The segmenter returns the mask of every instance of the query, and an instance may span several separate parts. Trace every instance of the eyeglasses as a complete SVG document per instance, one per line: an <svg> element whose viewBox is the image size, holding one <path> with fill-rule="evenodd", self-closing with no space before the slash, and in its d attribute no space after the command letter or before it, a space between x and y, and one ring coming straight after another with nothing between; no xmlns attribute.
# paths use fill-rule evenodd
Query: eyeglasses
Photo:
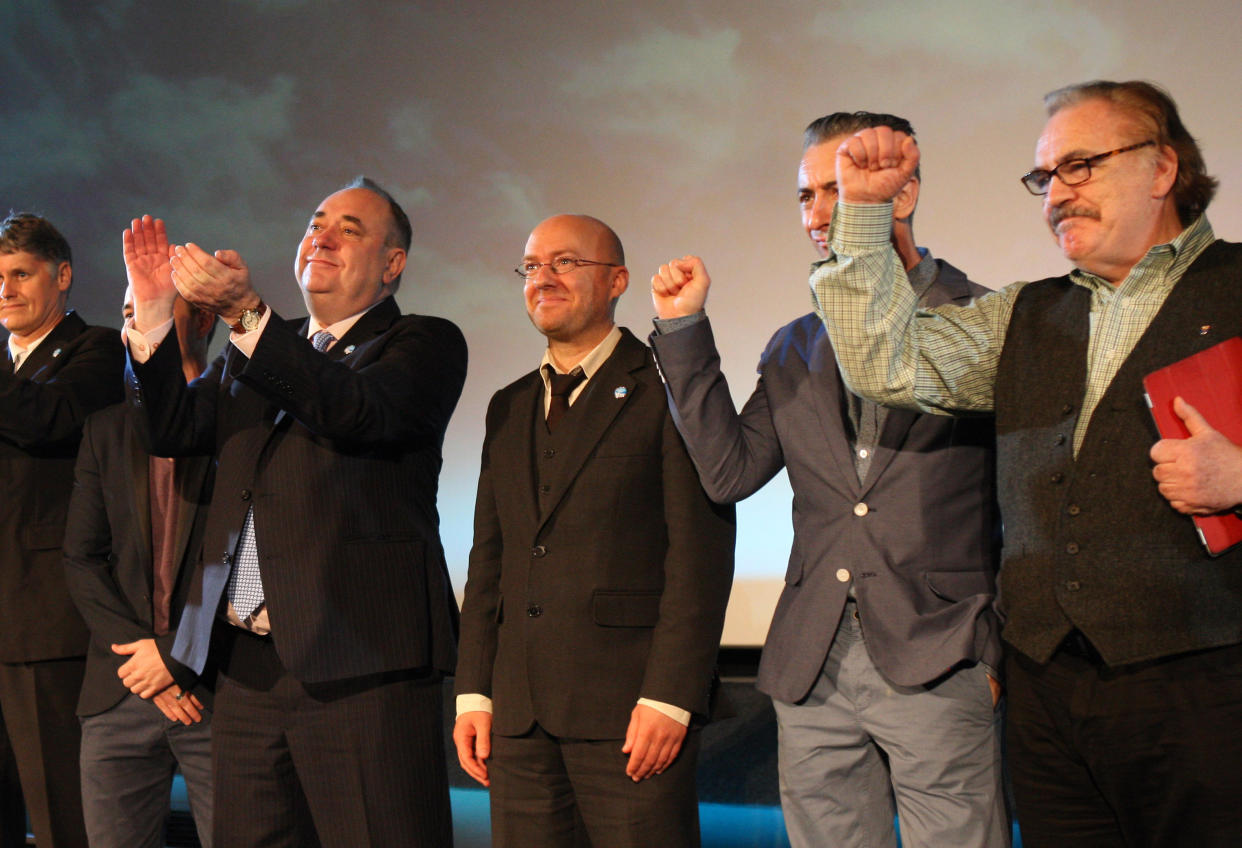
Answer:
<svg viewBox="0 0 1242 848"><path fill-rule="evenodd" d="M616 263L612 263L589 260L566 256L561 256L547 263L533 262L525 262L515 268L514 272L525 279L534 278L542 266L547 266L557 275L563 274L582 266L597 266L622 267Z"/></svg>
<svg viewBox="0 0 1242 848"><path fill-rule="evenodd" d="M1058 177L1065 186L1079 185L1090 179L1092 167L1113 156L1157 144L1153 139L1084 158L1073 159L1063 162L1051 170L1037 169L1031 171L1021 177L1021 182L1031 194L1039 196L1047 194L1053 177Z"/></svg>

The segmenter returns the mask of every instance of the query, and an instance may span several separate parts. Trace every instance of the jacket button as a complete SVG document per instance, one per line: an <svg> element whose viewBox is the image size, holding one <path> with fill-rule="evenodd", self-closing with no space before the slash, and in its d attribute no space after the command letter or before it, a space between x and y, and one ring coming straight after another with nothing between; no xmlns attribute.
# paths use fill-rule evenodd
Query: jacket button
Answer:
<svg viewBox="0 0 1242 848"><path fill-rule="evenodd" d="M1054 472L1049 478L1051 483L1055 484L1059 484L1063 481L1064 477L1063 473L1059 472Z"/></svg>
<svg viewBox="0 0 1242 848"><path fill-rule="evenodd" d="M844 568L839 568L835 574L837 581L844 583L849 582L851 576L848 570Z"/></svg>
<svg viewBox="0 0 1242 848"><path fill-rule="evenodd" d="M546 556L547 548L543 545L537 545L532 548L531 552L533 557L540 558Z"/></svg>
<svg viewBox="0 0 1242 848"><path fill-rule="evenodd" d="M1065 434L1057 434L1053 440L1053 444L1058 446L1062 445L1066 442L1066 438Z"/></svg>
<svg viewBox="0 0 1242 848"><path fill-rule="evenodd" d="M555 449L549 448L544 449L542 454L544 458L552 458L556 453Z"/></svg>
<svg viewBox="0 0 1242 848"><path fill-rule="evenodd" d="M539 492L542 494L549 494L551 490L551 485L544 484L539 486Z"/></svg>
<svg viewBox="0 0 1242 848"><path fill-rule="evenodd" d="M1074 406L1073 408L1072 404L1067 403L1062 406L1062 414L1067 415L1073 412Z"/></svg>
<svg viewBox="0 0 1242 848"><path fill-rule="evenodd" d="M1071 542L1066 545L1065 549L1067 554L1073 555L1077 554L1080 550L1079 544L1075 542Z"/></svg>
<svg viewBox="0 0 1242 848"><path fill-rule="evenodd" d="M862 517L868 514L869 508L867 504L863 502L858 502L853 508L853 513L858 517Z"/></svg>
<svg viewBox="0 0 1242 848"><path fill-rule="evenodd" d="M543 614L543 610L541 606L537 604L529 604L526 611L529 618L538 618Z"/></svg>
<svg viewBox="0 0 1242 848"><path fill-rule="evenodd" d="M241 499L244 501L249 501L251 498L251 491L247 489L243 489L241 492Z"/></svg>
<svg viewBox="0 0 1242 848"><path fill-rule="evenodd" d="M1079 581L1074 580L1066 581L1065 586L1066 590L1071 591L1078 591L1081 587Z"/></svg>
<svg viewBox="0 0 1242 848"><path fill-rule="evenodd" d="M1071 504L1067 509L1067 513L1071 516L1075 516L1079 515L1081 511L1080 507L1076 504Z"/></svg>
<svg viewBox="0 0 1242 848"><path fill-rule="evenodd" d="M228 565L231 563L232 557L227 551L222 554L221 560L223 564Z"/></svg>

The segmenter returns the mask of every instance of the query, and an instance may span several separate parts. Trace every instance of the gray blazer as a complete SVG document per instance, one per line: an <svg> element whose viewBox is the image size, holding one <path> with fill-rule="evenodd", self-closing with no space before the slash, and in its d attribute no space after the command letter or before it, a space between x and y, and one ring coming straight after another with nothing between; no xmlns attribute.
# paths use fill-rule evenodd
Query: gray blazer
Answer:
<svg viewBox="0 0 1242 848"><path fill-rule="evenodd" d="M844 403L845 393L828 336L815 314L807 314L777 331L760 359L758 384L740 414L735 411L707 320L651 339L676 421L710 497L722 503L736 502L755 492L785 466L793 491L794 539L783 590L763 650L757 687L777 700L796 704L810 692L824 663L852 581L871 659L886 677L898 685L927 684L959 664L983 661L995 667L1000 661L998 625L993 608L999 525L994 490L994 433L991 419L957 419L889 409L865 481L860 484L854 465ZM965 303L985 290L939 259L938 274L923 303Z"/></svg>

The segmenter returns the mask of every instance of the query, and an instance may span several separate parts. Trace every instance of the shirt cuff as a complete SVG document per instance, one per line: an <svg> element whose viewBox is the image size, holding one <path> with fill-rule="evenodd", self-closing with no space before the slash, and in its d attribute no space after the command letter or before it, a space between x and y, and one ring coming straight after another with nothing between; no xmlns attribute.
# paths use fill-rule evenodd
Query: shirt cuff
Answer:
<svg viewBox="0 0 1242 848"><path fill-rule="evenodd" d="M651 708L687 727L689 726L692 714L688 711L666 703L644 698L639 698L637 703Z"/></svg>
<svg viewBox="0 0 1242 848"><path fill-rule="evenodd" d="M129 318L125 323L122 329L122 340L127 346L133 359L140 364L146 363L173 327L174 319L169 319L145 334L136 329L133 318Z"/></svg>
<svg viewBox="0 0 1242 848"><path fill-rule="evenodd" d="M481 711L489 713L493 712L492 700L489 698L480 694L469 693L456 695L456 716L459 717L466 712Z"/></svg>
<svg viewBox="0 0 1242 848"><path fill-rule="evenodd" d="M260 319L259 324L254 330L242 333L230 332L230 342L248 358L252 357L260 337L267 325L273 312L269 306L264 312Z"/></svg>
<svg viewBox="0 0 1242 848"><path fill-rule="evenodd" d="M835 251L851 255L859 248L865 249L881 247L888 244L891 238L893 219L893 206L891 202L876 204L861 204L838 202L831 224L832 236L832 246Z"/></svg>
<svg viewBox="0 0 1242 848"><path fill-rule="evenodd" d="M705 310L700 310L694 314L668 319L654 318L653 323L657 334L662 335L672 333L692 325L707 320Z"/></svg>

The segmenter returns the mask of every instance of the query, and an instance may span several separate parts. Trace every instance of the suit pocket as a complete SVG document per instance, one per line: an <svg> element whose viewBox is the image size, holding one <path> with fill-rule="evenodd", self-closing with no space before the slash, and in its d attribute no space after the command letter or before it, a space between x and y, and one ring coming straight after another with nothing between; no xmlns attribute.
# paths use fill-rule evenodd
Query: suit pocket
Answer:
<svg viewBox="0 0 1242 848"><path fill-rule="evenodd" d="M653 592L618 590L596 590L592 597L592 608L593 620L597 625L607 627L619 627L652 628L658 623L662 592Z"/></svg>
<svg viewBox="0 0 1242 848"><path fill-rule="evenodd" d="M63 525L54 525L31 525L24 528L22 532L23 547L28 550L54 550L62 547L64 529Z"/></svg>

